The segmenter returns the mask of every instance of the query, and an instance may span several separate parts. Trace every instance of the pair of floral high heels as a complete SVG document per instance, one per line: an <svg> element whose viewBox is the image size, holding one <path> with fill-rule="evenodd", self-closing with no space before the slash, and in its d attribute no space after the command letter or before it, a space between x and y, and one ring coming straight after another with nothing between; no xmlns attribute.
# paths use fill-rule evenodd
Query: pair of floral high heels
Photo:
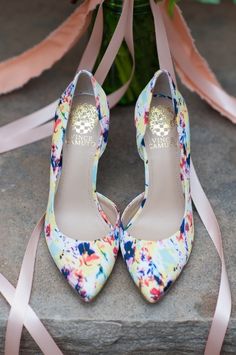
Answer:
<svg viewBox="0 0 236 355"><path fill-rule="evenodd" d="M194 234L190 187L190 156L189 123L187 110L184 100L175 87L169 73L164 70L159 70L141 93L135 106L135 122L137 133L137 147L145 167L145 190L129 204L121 217L113 202L96 191L96 180L99 159L104 151L108 140L109 122L109 111L106 95L90 72L83 70L77 74L60 99L56 113L51 151L50 182L49 197L45 221L45 235L49 250L57 266L69 283L85 301L90 301L99 293L112 271L120 248L130 274L143 295L151 303L158 301L166 292L179 275L188 260L192 246Z"/></svg>

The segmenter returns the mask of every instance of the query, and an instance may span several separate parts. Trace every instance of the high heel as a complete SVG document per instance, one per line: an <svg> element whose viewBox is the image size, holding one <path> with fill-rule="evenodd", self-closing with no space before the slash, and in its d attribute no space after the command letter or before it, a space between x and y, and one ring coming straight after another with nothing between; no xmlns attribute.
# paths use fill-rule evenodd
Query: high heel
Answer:
<svg viewBox="0 0 236 355"><path fill-rule="evenodd" d="M78 293L84 301L90 301L97 295L107 280L115 263L119 247L119 214L114 204L96 191L97 172L99 159L106 147L109 127L109 110L105 93L89 71L83 70L76 74L75 78L62 95L57 108L51 150L50 187L48 203L45 220L45 234L47 245L55 263L68 282Z"/></svg>
<svg viewBox="0 0 236 355"><path fill-rule="evenodd" d="M183 98L176 88L168 72L160 69L154 76L140 95L136 104L135 113L135 123L137 131L137 145L140 156L144 160L145 172L145 191L128 205L122 216L120 243L122 254L128 269L135 283L139 288L143 296L151 303L156 302L162 297L177 278L188 260L192 247L194 232L192 208L190 190L190 141L188 112Z"/></svg>

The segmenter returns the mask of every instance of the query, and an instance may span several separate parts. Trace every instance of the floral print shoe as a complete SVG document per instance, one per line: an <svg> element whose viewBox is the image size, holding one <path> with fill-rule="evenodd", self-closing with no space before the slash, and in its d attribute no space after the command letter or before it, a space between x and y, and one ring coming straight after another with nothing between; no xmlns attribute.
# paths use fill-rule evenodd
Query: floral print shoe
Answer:
<svg viewBox="0 0 236 355"><path fill-rule="evenodd" d="M107 280L113 268L119 250L119 214L114 204L107 198L97 193L96 186L98 163L107 143L109 124L109 110L105 93L89 71L82 70L78 73L62 95L56 111L51 150L50 181L49 196L45 220L45 236L48 248L55 263L65 278L81 297L85 301L91 301L99 292Z"/></svg>
<svg viewBox="0 0 236 355"><path fill-rule="evenodd" d="M120 238L121 251L131 277L147 301L153 303L158 301L167 291L180 274L187 262L192 248L194 233L193 219L190 189L190 140L188 112L183 98L176 88L168 72L164 70L159 70L141 93L137 101L135 111L135 123L137 131L137 145L139 153L144 162L145 170L145 192L133 200L123 213L121 225Z"/></svg>

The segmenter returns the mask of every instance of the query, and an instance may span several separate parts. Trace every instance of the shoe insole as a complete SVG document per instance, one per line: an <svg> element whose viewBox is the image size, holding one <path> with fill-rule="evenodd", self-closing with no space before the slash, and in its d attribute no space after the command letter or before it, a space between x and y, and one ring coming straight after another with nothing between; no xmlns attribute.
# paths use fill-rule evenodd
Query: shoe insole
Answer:
<svg viewBox="0 0 236 355"><path fill-rule="evenodd" d="M146 150L148 159L149 181L147 199L141 212L129 229L131 235L141 239L150 240L159 240L169 237L179 230L184 214L184 198L180 176L180 150L177 129L173 109L172 100L161 97L153 97L149 114L149 123L144 137ZM137 204L141 202L139 198L132 208L134 212L133 215L137 210Z"/></svg>
<svg viewBox="0 0 236 355"><path fill-rule="evenodd" d="M74 97L70 114L66 131L65 141L63 147L63 159L62 172L60 177L55 199L55 216L57 225L60 231L67 236L75 239L86 240L94 240L106 236L110 231L109 227L100 214L93 196L92 179L94 160L100 134L100 125L96 109L94 95L82 94ZM107 202L101 199L105 212L109 213L110 222L114 222L115 216L114 212Z"/></svg>

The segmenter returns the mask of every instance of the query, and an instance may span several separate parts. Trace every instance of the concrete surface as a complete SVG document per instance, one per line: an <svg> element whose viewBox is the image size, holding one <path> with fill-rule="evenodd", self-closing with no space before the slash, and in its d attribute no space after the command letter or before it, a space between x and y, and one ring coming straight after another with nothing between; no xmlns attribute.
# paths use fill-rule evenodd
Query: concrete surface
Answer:
<svg viewBox="0 0 236 355"><path fill-rule="evenodd" d="M55 339L65 354L170 354L202 354L213 314L217 296L220 276L219 260L206 231L195 212L196 237L191 258L181 277L160 304L149 305L142 298L129 277L124 264L120 258L107 285L93 304L84 304L65 282L49 256L45 242L42 237L39 246L31 305ZM236 127L208 106L197 96L181 86L191 114L192 157L203 186L213 206L222 230L226 260L233 297L233 311L222 354L236 354L236 349L236 245L235 241L236 229L235 213L236 209ZM37 220L45 209L47 203L50 138L0 156L0 243L1 247L0 270L15 286L28 238ZM219 6L202 5L185 0L180 3L200 50L211 64L220 81L229 92L236 95L236 72L235 68L236 48L233 44L236 38L236 7L229 1ZM121 108L113 109L109 146L102 159L99 174L99 190L111 198L123 209L130 200L143 189L143 166L136 151L133 121L133 107ZM18 53L40 40L74 9L67 1L45 0L30 1L26 0L18 1L5 2L1 15L1 29L0 56L1 60ZM41 107L58 96L73 76L82 48L77 46L59 63L51 70L29 83L22 89L0 98L1 125ZM3 353L4 336L9 305L0 297L0 353ZM22 355L41 353L25 330L21 349Z"/></svg>

